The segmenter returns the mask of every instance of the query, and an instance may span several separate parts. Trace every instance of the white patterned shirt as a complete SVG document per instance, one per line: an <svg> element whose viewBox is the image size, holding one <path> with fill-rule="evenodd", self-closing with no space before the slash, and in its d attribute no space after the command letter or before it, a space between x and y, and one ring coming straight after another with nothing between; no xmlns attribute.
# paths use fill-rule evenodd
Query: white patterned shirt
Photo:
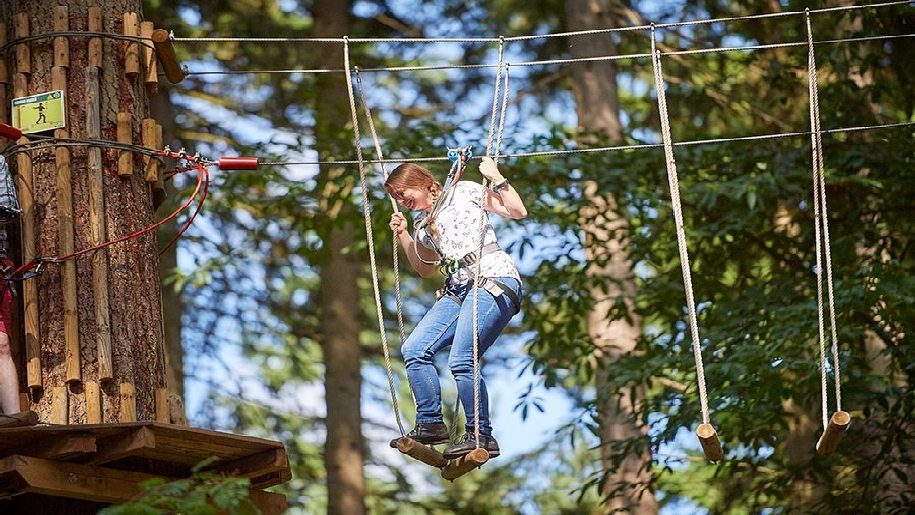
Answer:
<svg viewBox="0 0 915 515"><path fill-rule="evenodd" d="M487 191L482 185L471 181L460 181L454 187L453 194L447 205L440 210L435 222L439 235L438 248L444 257L456 260L460 260L468 254L478 252L480 248L481 217L484 217L485 228L484 245L498 242L487 213L484 209ZM502 250L485 254L481 261L481 277L491 278L510 277L520 280L520 276L510 256ZM450 276L451 280L454 284L464 284L472 279L476 264L458 270ZM418 222L423 215L417 218Z"/></svg>

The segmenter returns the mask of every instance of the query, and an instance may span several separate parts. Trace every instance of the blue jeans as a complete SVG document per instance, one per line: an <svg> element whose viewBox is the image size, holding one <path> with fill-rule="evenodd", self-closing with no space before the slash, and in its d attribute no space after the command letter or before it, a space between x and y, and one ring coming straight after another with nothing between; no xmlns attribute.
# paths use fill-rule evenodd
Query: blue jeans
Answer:
<svg viewBox="0 0 915 515"><path fill-rule="evenodd" d="M473 292L469 284L452 290L460 300L446 295L439 299L428 311L402 346L408 379L417 405L417 424L443 422L441 392L438 374L434 365L435 354L451 345L448 364L455 379L459 397L465 413L468 427L474 427L473 346ZM478 297L478 357L482 356L492 345L518 309L506 294L495 296L480 287ZM489 415L487 390L481 374L479 378L480 414L480 434L492 435ZM497 279L521 297L520 282L513 278L508 277Z"/></svg>

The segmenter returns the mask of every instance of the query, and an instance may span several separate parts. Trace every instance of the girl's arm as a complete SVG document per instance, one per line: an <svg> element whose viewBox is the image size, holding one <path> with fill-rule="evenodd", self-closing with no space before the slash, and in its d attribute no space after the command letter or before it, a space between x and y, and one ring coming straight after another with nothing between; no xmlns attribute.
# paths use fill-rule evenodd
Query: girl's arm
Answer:
<svg viewBox="0 0 915 515"><path fill-rule="evenodd" d="M411 265L421 277L429 277L435 274L438 268L434 265L424 263L423 260L428 261L437 261L439 258L436 253L419 244L415 243L412 237L407 230L407 222L405 217L401 212L396 212L391 215L390 227L393 230Z"/></svg>
<svg viewBox="0 0 915 515"><path fill-rule="evenodd" d="M495 162L490 158L484 157L480 166L480 171L494 186L497 191L487 190L484 209L510 219L524 219L527 215L527 211L518 193L499 171Z"/></svg>

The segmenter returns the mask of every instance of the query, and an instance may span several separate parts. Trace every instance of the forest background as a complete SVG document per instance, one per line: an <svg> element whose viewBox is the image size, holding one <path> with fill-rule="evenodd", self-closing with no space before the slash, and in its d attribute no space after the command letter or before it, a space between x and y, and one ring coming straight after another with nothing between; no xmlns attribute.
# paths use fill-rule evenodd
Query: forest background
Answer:
<svg viewBox="0 0 915 515"><path fill-rule="evenodd" d="M598 513L627 510L643 513L743 513L797 511L903 512L915 502L908 487L915 478L911 329L915 321L913 131L911 127L828 134L823 137L843 402L854 423L836 455L823 458L814 453L821 420L810 136L677 147L676 152L712 417L728 456L720 465L707 464L691 431L702 421L663 151L651 149L501 159L500 165L527 203L529 219L497 226L503 245L521 265L526 291L523 312L487 358L484 374L497 391L496 435L510 452L453 484L386 446L397 433L383 365L360 202L357 166L290 164L356 158L344 73L306 73L287 70L343 69L343 45L297 42L179 41L183 37L488 37L551 33L850 5L846 2L746 1L453 1L145 0L144 17L175 32L177 54L192 74L154 101L169 142L209 156L253 154L276 164L253 171L216 172L203 216L162 264L168 336L195 426L221 428L282 440L289 450L294 479L277 489L288 496L291 513ZM502 154L660 142L660 122L650 58L510 67L509 103ZM803 47L671 56L663 60L674 141L809 131L807 50ZM387 159L440 157L446 146L473 144L479 155L485 147L496 77L493 67L361 74ZM823 129L912 122L915 41L905 39L817 45L820 116ZM806 41L805 17L792 16L658 29L660 50ZM498 63L497 43L351 43L352 63L360 67ZM507 41L507 62L650 52L649 30ZM909 4L815 14L811 20L816 40L915 32L915 12ZM368 167L373 228L390 346L399 357L388 204L377 167ZM408 330L432 301L437 279L421 280L404 268L399 275ZM412 425L411 397L400 365L393 368L405 426ZM370 139L363 139L364 154L375 158ZM433 172L444 176L446 164L432 163ZM170 205L183 197L179 180Z"/></svg>

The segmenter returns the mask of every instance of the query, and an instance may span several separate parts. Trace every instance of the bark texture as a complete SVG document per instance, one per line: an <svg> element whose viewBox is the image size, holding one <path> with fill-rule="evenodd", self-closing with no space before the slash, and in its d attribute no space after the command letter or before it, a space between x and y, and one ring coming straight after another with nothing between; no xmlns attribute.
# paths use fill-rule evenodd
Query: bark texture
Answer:
<svg viewBox="0 0 915 515"><path fill-rule="evenodd" d="M109 326L101 325L97 318L91 254L75 260L75 312L78 325L79 377L67 373L68 360L73 370L74 358L65 352L67 339L64 300L67 294L66 265L47 264L37 282L41 373L41 388L32 388L33 408L44 422L87 423L86 383L101 383L101 422L123 422L121 385L128 382L135 387L136 419L149 420L155 419L155 389L165 387L158 263L154 234L115 245L100 254L107 272ZM64 68L55 56L53 37L25 43L31 49L29 62L19 62L15 50L7 55L11 76L20 70L31 69L19 77L29 95L56 89L63 77L67 126L65 136L87 138L88 84L97 72L101 139L116 141L118 112L131 113L131 141L140 144L140 121L148 116L148 101L141 76L128 77L123 66L129 43L102 37L102 61L99 66L89 66L89 37L68 38L68 63ZM58 184L61 150L37 150L27 153L33 165L33 216L37 256L47 257L60 256L65 233L71 225L75 251L92 246L89 193L88 147L70 147L71 177L69 184ZM150 189L143 176L143 163L140 155L133 155L133 176L118 176L119 151L102 148L103 240L112 239L148 226L154 221ZM45 2L13 0L0 4L0 21L6 23L8 40L15 39L13 16L25 13L31 36L54 31L55 9L66 3L68 31L88 31L90 5L101 5L103 33L124 34L124 12L142 13L140 0ZM113 374L107 378L99 376L99 340L107 328L110 332ZM61 191L72 191L72 213L60 212Z"/></svg>
<svg viewBox="0 0 915 515"><path fill-rule="evenodd" d="M327 472L328 513L354 515L365 513L364 445L361 429L361 370L362 352L359 342L359 289L356 281L361 272L361 257L352 250L355 231L353 221L358 220L350 198L355 180L344 167L323 167L319 179L321 190L322 226L329 229L323 234L324 258L320 272L320 301L322 339L325 367L325 397L327 406L325 456ZM347 85L342 75L323 74L317 79L316 96L316 143L322 156L345 154L352 149L351 118L346 90ZM348 34L350 27L350 2L337 0L313 2L314 37L340 37ZM317 65L323 68L338 68L343 60L342 47L335 45L316 55Z"/></svg>
<svg viewBox="0 0 915 515"><path fill-rule="evenodd" d="M604 510L608 513L623 512L645 514L657 513L658 505L653 492L647 488L651 480L651 457L648 451L646 429L638 420L638 405L643 394L636 386L615 389L610 385L609 374L614 361L620 356L634 351L641 331L634 304L636 292L631 262L628 255L628 226L618 201L611 192L600 191L597 183L589 182L584 185L585 205L581 212L582 226L585 237L585 252L589 263L588 276L593 281L592 293L594 306L588 320L589 332L594 342L598 366L596 381L602 464L605 474L603 493L609 498ZM599 137L610 143L620 142L622 136L616 78L616 68L611 61L572 64L572 89L575 97L579 131L582 138ZM612 27L618 25L612 0L569 0L565 2L567 30L574 31ZM571 57L616 54L616 48L611 38L604 35L574 36L569 40ZM620 457L613 449L613 444L624 440L646 438L645 451ZM625 306L626 317L617 311L620 306Z"/></svg>

